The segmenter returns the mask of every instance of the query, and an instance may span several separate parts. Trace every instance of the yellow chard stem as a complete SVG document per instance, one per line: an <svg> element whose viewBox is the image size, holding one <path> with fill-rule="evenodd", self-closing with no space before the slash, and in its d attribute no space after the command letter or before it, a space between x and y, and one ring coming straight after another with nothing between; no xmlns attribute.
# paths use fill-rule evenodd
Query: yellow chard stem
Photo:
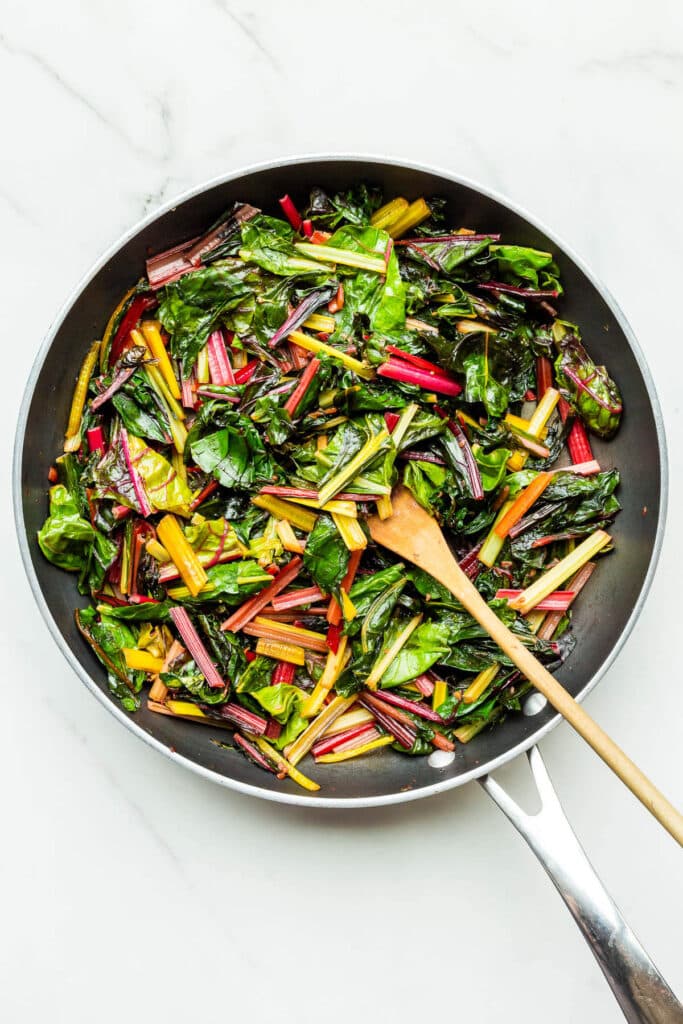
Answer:
<svg viewBox="0 0 683 1024"><path fill-rule="evenodd" d="M320 735L326 730L333 721L348 710L356 702L356 694L349 697L336 696L287 749L285 752L291 764L296 765L311 748Z"/></svg>
<svg viewBox="0 0 683 1024"><path fill-rule="evenodd" d="M205 344L199 352L197 357L196 366L196 370L197 382L200 384L208 384L210 381L210 373L207 344Z"/></svg>
<svg viewBox="0 0 683 1024"><path fill-rule="evenodd" d="M378 738L353 749L326 754L315 758L316 763L336 763L348 760L359 756L382 748L395 742L395 738L391 735L385 735Z"/></svg>
<svg viewBox="0 0 683 1024"><path fill-rule="evenodd" d="M332 333L336 327L336 322L335 317L317 313L312 315L304 322L303 326L311 330L327 333Z"/></svg>
<svg viewBox="0 0 683 1024"><path fill-rule="evenodd" d="M379 208L374 212L370 219L370 224L374 227L379 229L388 230L391 225L398 221L401 216L409 209L409 203L404 197L397 197Z"/></svg>
<svg viewBox="0 0 683 1024"><path fill-rule="evenodd" d="M462 726L454 731L454 735L457 740L462 743L467 743L477 735L484 728L487 723L486 720L482 719Z"/></svg>
<svg viewBox="0 0 683 1024"><path fill-rule="evenodd" d="M167 385L172 396L180 401L181 391L175 373L160 332L160 326L158 322L149 320L144 322L141 326L141 331L135 330L131 331L131 336L136 344L146 345L152 355L157 361L158 368Z"/></svg>
<svg viewBox="0 0 683 1024"><path fill-rule="evenodd" d="M323 505L341 491L346 483L354 478L369 461L376 456L390 436L386 429L382 429L365 443L358 453L329 481L318 491L318 504Z"/></svg>
<svg viewBox="0 0 683 1024"><path fill-rule="evenodd" d="M121 648L127 667L133 670L139 670L148 673L157 674L162 671L164 662L162 658L156 657L146 651L127 648Z"/></svg>
<svg viewBox="0 0 683 1024"><path fill-rule="evenodd" d="M341 515L353 518L358 518L356 501L341 499L334 499L320 506L317 498L290 498L286 500L301 505L332 513L335 512Z"/></svg>
<svg viewBox="0 0 683 1024"><path fill-rule="evenodd" d="M89 383L97 363L100 346L100 341L94 341L91 346L81 365L74 392L65 437L64 452L76 452L81 447L81 430L82 418L87 396Z"/></svg>
<svg viewBox="0 0 683 1024"><path fill-rule="evenodd" d="M181 455L184 450L187 438L187 431L182 421L186 415L170 393L162 376L157 367L148 365L144 368L149 384L157 395L163 408L166 410L168 426L176 452Z"/></svg>
<svg viewBox="0 0 683 1024"><path fill-rule="evenodd" d="M376 508L379 518L383 520L391 517L393 513L393 507L390 495L382 495L376 502Z"/></svg>
<svg viewBox="0 0 683 1024"><path fill-rule="evenodd" d="M527 431L540 439L542 432L559 401L560 395L558 390L552 387L548 387L529 420Z"/></svg>
<svg viewBox="0 0 683 1024"><path fill-rule="evenodd" d="M437 712L439 708L443 704L447 697L448 693L447 683L442 680L436 680L434 690L432 696L432 709Z"/></svg>
<svg viewBox="0 0 683 1024"><path fill-rule="evenodd" d="M309 243L295 243L295 248L305 256L310 256L318 260L352 267L380 274L386 274L386 265L383 257L374 257L348 250L341 249L329 246Z"/></svg>
<svg viewBox="0 0 683 1024"><path fill-rule="evenodd" d="M162 563L168 563L170 560L170 556L166 550L157 540L152 538L145 545L148 554L156 560Z"/></svg>
<svg viewBox="0 0 683 1024"><path fill-rule="evenodd" d="M603 530L597 530L584 540L578 547L545 573L515 599L509 602L511 607L522 614L526 614L553 591L560 588L563 583L610 542L612 537Z"/></svg>
<svg viewBox="0 0 683 1024"><path fill-rule="evenodd" d="M303 788L312 791L316 791L320 789L319 785L304 775L288 760L278 751L274 748L263 738L250 733L245 730L246 737L258 747L264 755L272 761L277 766L278 770L286 774L295 782Z"/></svg>
<svg viewBox="0 0 683 1024"><path fill-rule="evenodd" d="M251 499L254 505L268 512L277 519L285 519L294 526L306 532L310 532L314 528L317 518L315 514L295 504L270 494L259 494Z"/></svg>
<svg viewBox="0 0 683 1024"><path fill-rule="evenodd" d="M276 525L276 531L282 543L284 550L298 554L303 554L305 547L305 543L296 536L292 527L289 521L285 519L280 519Z"/></svg>
<svg viewBox="0 0 683 1024"><path fill-rule="evenodd" d="M347 653L348 640L347 636L341 636L337 653L329 652L323 672L316 686L302 706L301 713L303 717L311 718L318 714L322 707L325 699L341 674L348 660Z"/></svg>
<svg viewBox="0 0 683 1024"><path fill-rule="evenodd" d="M408 231L416 227L431 215L431 211L428 205L424 199L420 198L409 205L399 218L391 222L387 230L390 236L395 239L400 237Z"/></svg>
<svg viewBox="0 0 683 1024"><path fill-rule="evenodd" d="M265 656L278 660L286 661L299 666L303 666L305 662L305 653L304 649L296 644L264 638L258 638L256 646L256 653Z"/></svg>
<svg viewBox="0 0 683 1024"><path fill-rule="evenodd" d="M310 336L300 331L292 331L287 338L302 348L315 354L323 354L336 359L363 379L369 380L374 378L375 374L373 369L367 365L336 348Z"/></svg>
<svg viewBox="0 0 683 1024"><path fill-rule="evenodd" d="M164 516L158 525L157 530L158 537L171 558L192 596L196 597L208 581L208 577L197 556L189 543L176 519L173 515L168 514Z"/></svg>
<svg viewBox="0 0 683 1024"><path fill-rule="evenodd" d="M360 725L374 723L376 720L373 714L363 707L359 706L337 718L327 729L323 735L330 736L342 732Z"/></svg>
<svg viewBox="0 0 683 1024"><path fill-rule="evenodd" d="M349 551L364 550L367 546L367 538L362 528L358 519L332 512L332 518L345 544Z"/></svg>
<svg viewBox="0 0 683 1024"><path fill-rule="evenodd" d="M422 613L413 617L387 649L379 657L365 681L365 685L371 690L375 690L383 675L409 638L412 633L420 624L422 620Z"/></svg>
<svg viewBox="0 0 683 1024"><path fill-rule="evenodd" d="M500 668L499 663L495 662L492 665L478 673L478 674L464 691L462 699L464 703L468 704L473 703L479 699L495 678Z"/></svg>

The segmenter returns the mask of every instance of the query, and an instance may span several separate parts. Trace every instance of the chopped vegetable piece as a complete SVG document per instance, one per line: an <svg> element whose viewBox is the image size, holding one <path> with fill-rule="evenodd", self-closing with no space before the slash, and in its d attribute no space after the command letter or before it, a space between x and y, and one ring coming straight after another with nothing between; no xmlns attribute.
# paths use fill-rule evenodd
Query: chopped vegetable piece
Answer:
<svg viewBox="0 0 683 1024"><path fill-rule="evenodd" d="M186 610L178 606L170 609L170 615L198 668L211 688L223 689L230 684L224 680L214 664L192 623Z"/></svg>
<svg viewBox="0 0 683 1024"><path fill-rule="evenodd" d="M347 712L331 723L324 735L329 736L335 735L362 726L366 726L374 722L374 717L371 712L361 706L357 706Z"/></svg>
<svg viewBox="0 0 683 1024"><path fill-rule="evenodd" d="M504 543L504 538L497 533L496 527L504 518L512 507L514 501L506 501L502 506L495 520L492 528L486 539L483 543L477 555L478 560L488 567L492 567L499 555Z"/></svg>
<svg viewBox="0 0 683 1024"><path fill-rule="evenodd" d="M128 668L154 674L160 673L163 667L163 659L154 656L147 651L127 648L122 648L122 652L124 656Z"/></svg>
<svg viewBox="0 0 683 1024"><path fill-rule="evenodd" d="M408 231L414 228L431 216L431 211L428 205L424 199L420 198L409 205L396 220L391 221L387 228L388 232L393 239L399 238Z"/></svg>
<svg viewBox="0 0 683 1024"><path fill-rule="evenodd" d="M381 274L386 272L385 260L379 258L365 255L361 253L341 249L327 245L315 245L311 243L296 243L295 248L305 256L310 256L315 259L356 268Z"/></svg>
<svg viewBox="0 0 683 1024"><path fill-rule="evenodd" d="M538 635L541 640L552 640L559 625L567 610L561 611L553 611L543 617L543 621L539 624ZM572 595L571 605L590 578L596 567L595 563L588 562L572 577L569 583L569 591ZM536 609L540 607L541 601Z"/></svg>
<svg viewBox="0 0 683 1024"><path fill-rule="evenodd" d="M387 230L390 225L394 223L408 210L409 204L407 200L402 197L398 197L383 205L373 213L370 219L370 224L379 229Z"/></svg>
<svg viewBox="0 0 683 1024"><path fill-rule="evenodd" d="M576 418L572 424L567 440L567 446L574 466L594 462L594 457L590 443L584 426L581 420Z"/></svg>
<svg viewBox="0 0 683 1024"><path fill-rule="evenodd" d="M494 680L500 668L499 663L495 662L492 665L478 673L474 679L464 691L462 697L463 703L468 704L476 702L485 692Z"/></svg>
<svg viewBox="0 0 683 1024"><path fill-rule="evenodd" d="M361 551L367 547L367 538L357 518L354 518L332 512L332 518L345 544L350 551Z"/></svg>
<svg viewBox="0 0 683 1024"><path fill-rule="evenodd" d="M511 502L504 516L495 523L494 530L498 537L505 539L511 529L526 513L549 485L553 478L553 473L543 472L537 475L526 488L521 491L515 500Z"/></svg>
<svg viewBox="0 0 683 1024"><path fill-rule="evenodd" d="M160 331L160 324L156 321L149 320L142 323L140 331L135 330L131 331L131 337L136 345L144 342L152 355L157 362L158 368L173 398L180 400L181 392L176 376L162 339Z"/></svg>
<svg viewBox="0 0 683 1024"><path fill-rule="evenodd" d="M327 647L324 635L307 629L283 623L278 623L257 616L254 621L244 626L242 631L247 635L256 636L286 642L294 643L306 649L326 653Z"/></svg>
<svg viewBox="0 0 683 1024"><path fill-rule="evenodd" d="M379 452L390 436L387 430L383 429L369 439L352 459L330 480L321 487L318 493L318 501L321 506L338 494L346 483L353 479Z"/></svg>
<svg viewBox="0 0 683 1024"><path fill-rule="evenodd" d="M294 526L303 531L310 532L315 525L317 518L315 514L297 505L281 499L273 495L261 493L251 499L254 505L267 511L276 518L285 519Z"/></svg>
<svg viewBox="0 0 683 1024"><path fill-rule="evenodd" d="M160 540L171 559L192 596L196 597L208 581L208 577L196 554L187 540L176 518L172 515L165 515L158 525L157 532Z"/></svg>
<svg viewBox="0 0 683 1024"><path fill-rule="evenodd" d="M287 775L295 782L303 788L309 791L318 791L320 786L297 770L295 766L280 753L273 748L262 737L254 736L249 738L253 740L259 748L275 765L279 771Z"/></svg>
<svg viewBox="0 0 683 1024"><path fill-rule="evenodd" d="M444 374L438 374L413 366L405 361L394 358L390 358L387 362L378 367L377 373L381 376L417 386L427 390L448 395L455 397L462 392L462 386L454 379Z"/></svg>
<svg viewBox="0 0 683 1024"><path fill-rule="evenodd" d="M540 611L566 611L573 601L575 594L572 590L559 590L551 593L535 605L535 610ZM496 599L512 602L523 592L517 589L499 589L495 595Z"/></svg>
<svg viewBox="0 0 683 1024"><path fill-rule="evenodd" d="M285 410L289 413L290 417L294 417L320 366L320 360L314 357L307 365L297 386L287 400L284 406Z"/></svg>
<svg viewBox="0 0 683 1024"><path fill-rule="evenodd" d="M273 608L277 611L284 611L293 608L313 603L318 600L322 600L326 597L317 586L283 592L275 597L272 602Z"/></svg>
<svg viewBox="0 0 683 1024"><path fill-rule="evenodd" d="M300 573L302 566L301 557L295 556L286 566L277 573L270 585L253 598L246 602L232 615L222 623L221 629L237 632L267 606L273 598L288 586Z"/></svg>
<svg viewBox="0 0 683 1024"><path fill-rule="evenodd" d="M419 614L412 618L393 641L380 655L366 679L364 684L370 689L376 689L378 684L387 669L406 643L414 630L420 625L423 615Z"/></svg>
<svg viewBox="0 0 683 1024"><path fill-rule="evenodd" d="M289 762L295 766L311 748L318 737L324 733L329 725L337 718L348 710L356 702L356 694L349 697L336 696L294 742L284 750Z"/></svg>
<svg viewBox="0 0 683 1024"><path fill-rule="evenodd" d="M305 665L305 652L303 647L289 642L262 637L257 641L256 648L256 653L265 656L281 661L290 662L295 665Z"/></svg>
<svg viewBox="0 0 683 1024"><path fill-rule="evenodd" d="M322 755L316 757L316 763L335 763L343 761L375 751L394 742L394 736L380 736L380 737L362 745L354 748Z"/></svg>
<svg viewBox="0 0 683 1024"><path fill-rule="evenodd" d="M340 591L344 592L348 594L354 581L362 556L362 551L358 550L352 552L349 558L347 570L345 575L340 585ZM336 626L341 622L343 613L341 607L334 597L330 600L330 605L327 614L327 621L332 626Z"/></svg>
<svg viewBox="0 0 683 1024"><path fill-rule="evenodd" d="M334 317L322 314L314 313L307 318L302 325L310 330L329 334L333 333L336 327L336 321Z"/></svg>
<svg viewBox="0 0 683 1024"><path fill-rule="evenodd" d="M340 640L336 651L330 651L321 677L313 691L303 706L301 713L305 717L312 717L318 714L326 697L336 682L343 669L347 659L347 649L348 639L345 635Z"/></svg>
<svg viewBox="0 0 683 1024"><path fill-rule="evenodd" d="M279 201L281 207L287 219L295 231L299 231L302 226L302 218L300 214L289 195L285 194Z"/></svg>
<svg viewBox="0 0 683 1024"><path fill-rule="evenodd" d="M81 365L72 400L65 437L64 452L77 452L81 445L81 428L84 409L90 380L97 364L100 347L100 341L94 341Z"/></svg>
<svg viewBox="0 0 683 1024"><path fill-rule="evenodd" d="M282 543L284 550L298 554L303 554L305 547L305 543L297 538L290 523L285 519L277 521L276 530L278 535Z"/></svg>
<svg viewBox="0 0 683 1024"><path fill-rule="evenodd" d="M599 528L559 562L545 573L511 602L511 607L523 614L527 613L555 590L584 564L611 542L611 536Z"/></svg>
<svg viewBox="0 0 683 1024"><path fill-rule="evenodd" d="M289 339L302 348L315 354L323 354L337 360L360 377L370 381L374 376L374 371L368 366L342 351L299 331L294 331L289 335Z"/></svg>

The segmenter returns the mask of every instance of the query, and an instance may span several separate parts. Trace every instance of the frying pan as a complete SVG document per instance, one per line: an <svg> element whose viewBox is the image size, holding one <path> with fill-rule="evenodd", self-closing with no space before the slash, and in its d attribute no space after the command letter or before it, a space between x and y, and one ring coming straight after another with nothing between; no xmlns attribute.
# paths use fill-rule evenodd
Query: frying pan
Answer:
<svg viewBox="0 0 683 1024"><path fill-rule="evenodd" d="M45 516L47 471L61 445L74 381L87 344L100 335L111 309L142 270L145 256L199 234L236 200L244 200L275 213L278 197L286 192L303 205L313 184L331 192L364 181L379 185L387 196L441 195L447 202L446 222L503 234L505 239L555 253L566 289L562 316L580 324L594 361L608 365L623 393L625 412L617 439L605 445L595 440L596 456L605 470L618 465L625 473L619 496L623 506L613 528L618 553L603 561L575 611L574 625L581 644L557 673L561 683L579 700L590 692L616 657L643 605L659 554L665 519L667 478L664 430L653 383L636 339L615 302L574 254L536 221L500 197L455 176L417 165L375 158L325 156L299 158L240 171L193 190L143 221L102 257L65 305L45 340L30 375L19 418L14 456L14 506L23 561L38 605L61 650L87 687L125 726L162 753L210 780L247 794L281 802L333 808L369 807L425 797L477 779L530 845L576 919L629 1022L682 1022L683 1009L635 938L595 874L562 811L536 745L561 719L536 692L529 696L525 710L459 748L450 763L443 764L442 751L428 758L408 758L395 752L325 767L322 790L312 795L261 771L236 752L212 745L212 730L142 710L130 716L109 695L104 671L75 629L73 609L86 603L77 592L74 579L45 561L35 538ZM491 772L525 751L541 800L541 812L529 817L491 777ZM637 469L632 464L632 451L640 452Z"/></svg>

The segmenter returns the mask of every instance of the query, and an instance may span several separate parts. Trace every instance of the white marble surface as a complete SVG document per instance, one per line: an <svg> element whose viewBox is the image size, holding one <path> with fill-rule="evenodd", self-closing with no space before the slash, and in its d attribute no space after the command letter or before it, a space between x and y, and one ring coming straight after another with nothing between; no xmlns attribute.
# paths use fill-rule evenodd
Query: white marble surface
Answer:
<svg viewBox="0 0 683 1024"><path fill-rule="evenodd" d="M4 574L0 594L3 676L0 987L7 1022L224 1021L239 1015L289 1024L430 1018L564 1024L622 1019L562 904L527 850L476 784L430 801L363 813L314 813L263 804L214 787L168 763L117 725L80 685L58 653L33 603L19 563L10 515L9 459L20 391L42 337L64 297L103 248L143 214L182 189L239 165L303 151L350 150L405 155L478 179L538 213L582 254L615 293L641 340L659 389L671 445L670 525L651 598L623 654L586 705L669 795L681 801L681 668L669 650L680 638L683 491L678 304L683 214L679 198L683 164L683 8L673 1L556 4L359 2L337 5L217 0L4 2L0 42L0 82L3 97L0 208L4 287L0 307L6 428L2 435ZM681 852L565 726L548 737L542 748L570 817L610 890L671 983L683 989L680 949ZM522 763L501 773L512 784L524 779Z"/></svg>

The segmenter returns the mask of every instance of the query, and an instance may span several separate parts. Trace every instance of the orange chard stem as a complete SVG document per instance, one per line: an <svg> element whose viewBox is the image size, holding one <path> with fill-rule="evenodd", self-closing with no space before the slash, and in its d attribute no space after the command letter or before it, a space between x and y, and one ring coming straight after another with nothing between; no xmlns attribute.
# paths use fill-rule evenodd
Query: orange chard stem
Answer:
<svg viewBox="0 0 683 1024"><path fill-rule="evenodd" d="M553 478L553 474L548 472L541 472L526 488L519 493L508 510L495 527L495 533L501 538L506 538L510 530L527 512L547 487Z"/></svg>

